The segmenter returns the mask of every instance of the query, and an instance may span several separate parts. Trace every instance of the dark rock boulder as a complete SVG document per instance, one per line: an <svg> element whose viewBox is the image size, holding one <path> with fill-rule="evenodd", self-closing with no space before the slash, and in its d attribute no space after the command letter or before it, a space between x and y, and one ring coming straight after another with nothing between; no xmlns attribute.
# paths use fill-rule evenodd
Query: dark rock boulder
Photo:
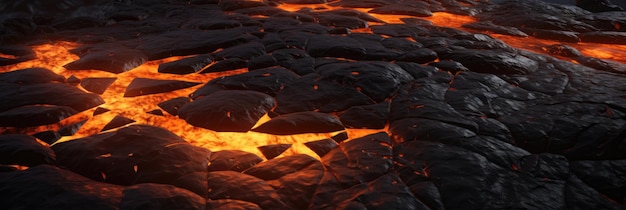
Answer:
<svg viewBox="0 0 626 210"><path fill-rule="evenodd" d="M600 43L613 44L617 44L622 45L626 44L626 32L610 32L600 31L598 32L591 32L583 33L579 34L580 40L584 42Z"/></svg>
<svg viewBox="0 0 626 210"><path fill-rule="evenodd" d="M344 112L339 115L339 117L344 125L349 128L360 128L377 129L381 129L385 127L387 123L389 116L389 102L383 102L381 103L372 105L356 106L350 108Z"/></svg>
<svg viewBox="0 0 626 210"><path fill-rule="evenodd" d="M190 95L194 98L211 94L216 91L221 89L240 90L252 90L268 94L269 95L274 96L285 87L284 86L300 76L282 67L272 67L270 68L258 69L256 70L240 74L223 77L218 78L210 81L205 85L194 92Z"/></svg>
<svg viewBox="0 0 626 210"><path fill-rule="evenodd" d="M56 144L52 148L57 155L57 164L75 172L95 180L122 185L129 185L141 183L161 183L170 184L179 177L191 173L205 171L209 160L210 151L193 146L174 134L162 128L143 125L132 125L115 131L99 134L83 138Z"/></svg>
<svg viewBox="0 0 626 210"><path fill-rule="evenodd" d="M436 60L438 58L436 52L430 49L426 48L421 48L423 49L419 49L406 52L395 58L395 60L399 61L412 62L423 64L426 63Z"/></svg>
<svg viewBox="0 0 626 210"><path fill-rule="evenodd" d="M464 50L458 49L446 54L439 54L440 59L450 59L461 63L471 71L483 73L502 74L527 74L537 70L538 66L537 62L521 55L506 52L486 50L481 51L471 50Z"/></svg>
<svg viewBox="0 0 626 210"><path fill-rule="evenodd" d="M101 70L113 73L120 73L128 71L143 64L148 59L141 51L127 48L123 46L112 44L101 44L101 45L90 47L85 47L76 49L73 51L79 53L80 59L64 65L65 68L69 70L87 70L94 69Z"/></svg>
<svg viewBox="0 0 626 210"><path fill-rule="evenodd" d="M41 143L35 138L30 136L19 134L7 134L3 135L0 135L0 164L9 165L32 166L43 164L54 164L56 157L53 151L48 146Z"/></svg>
<svg viewBox="0 0 626 210"><path fill-rule="evenodd" d="M314 141L304 143L307 147L316 153L319 157L323 157L325 155L333 149L338 146L337 141L331 138L327 139L325 139Z"/></svg>
<svg viewBox="0 0 626 210"><path fill-rule="evenodd" d="M171 115L176 116L178 115L178 110L183 106L186 104L191 103L191 99L187 97L176 97L178 98L174 98L158 103L157 105Z"/></svg>
<svg viewBox="0 0 626 210"><path fill-rule="evenodd" d="M290 148L291 148L292 144L271 144L269 145L265 145L257 147L257 148L263 155L266 159L270 160L280 155Z"/></svg>
<svg viewBox="0 0 626 210"><path fill-rule="evenodd" d="M320 163L316 159L310 156L303 154L294 155L277 158L262 162L251 167L243 172L245 174L251 175L264 180L275 180L280 178L284 176L301 170L315 163Z"/></svg>
<svg viewBox="0 0 626 210"><path fill-rule="evenodd" d="M131 82L127 87L123 97L133 97L147 95L152 94L163 93L172 91L192 87L201 84L201 83L183 81L175 80L162 80L143 78L134 78Z"/></svg>
<svg viewBox="0 0 626 210"><path fill-rule="evenodd" d="M280 115L261 125L253 129L253 131L279 135L286 135L308 133L325 133L342 130L344 129L344 127L338 118L334 115L317 112L310 111L306 112L300 112Z"/></svg>
<svg viewBox="0 0 626 210"><path fill-rule="evenodd" d="M267 182L253 176L233 171L214 171L208 173L208 188L209 190L208 197L213 200L222 199L232 199L246 201L254 203L265 209L285 209L286 207L285 203L281 201L281 197L277 194L275 189L270 186Z"/></svg>
<svg viewBox="0 0 626 210"><path fill-rule="evenodd" d="M368 96L353 87L345 87L335 82L331 81L321 80L319 75L314 74L310 74L305 76L295 79L286 85L276 96L277 106L274 111L280 114L318 110L322 112L328 112L341 111L353 106L360 105L374 104L375 102ZM385 74L385 72L380 72L380 74ZM387 91L383 94L389 94Z"/></svg>
<svg viewBox="0 0 626 210"><path fill-rule="evenodd" d="M218 59L223 59L238 58L246 60L250 60L251 58L261 56L266 54L265 47L261 42L254 41L238 45L228 48L222 50L213 54L214 57Z"/></svg>
<svg viewBox="0 0 626 210"><path fill-rule="evenodd" d="M136 122L135 120L119 115L117 115L108 123L103 127L101 131L105 131L120 127Z"/></svg>
<svg viewBox="0 0 626 210"><path fill-rule="evenodd" d="M200 73L208 73L221 72L235 70L245 68L247 67L248 63L246 60L239 58L231 58L229 59L222 60L215 63L214 63L201 71Z"/></svg>
<svg viewBox="0 0 626 210"><path fill-rule="evenodd" d="M27 85L30 84L37 84L53 82L64 82L65 78L62 76L57 74L50 70L42 68L29 68L25 69L21 69L13 71L0 73L0 83L10 83Z"/></svg>
<svg viewBox="0 0 626 210"><path fill-rule="evenodd" d="M210 161L208 162L212 163L208 166L208 171L222 171L226 170L240 172L244 171L258 163L264 160L257 155L252 153L247 152L238 150L222 150L211 153Z"/></svg>
<svg viewBox="0 0 626 210"><path fill-rule="evenodd" d="M164 210L171 209L183 209L187 210L202 209L206 207L206 202L204 198L183 189L168 185L145 183L126 187L123 191L120 205L120 209L160 209Z"/></svg>
<svg viewBox="0 0 626 210"><path fill-rule="evenodd" d="M213 62L213 57L209 55L200 55L191 57L187 58L184 58L176 61L160 64L158 68L158 72L161 73L177 74L182 75L189 74L197 72L201 70L205 67Z"/></svg>
<svg viewBox="0 0 626 210"><path fill-rule="evenodd" d="M67 84L57 83L48 83L28 85L22 85L7 83L0 83L0 96L3 100L0 103L0 111L5 111L14 108L27 105L53 105L70 107L79 112L92 108L104 103L103 99L96 94L86 93L75 87Z"/></svg>
<svg viewBox="0 0 626 210"><path fill-rule="evenodd" d="M73 115L79 113L71 107L64 106L46 105L28 105L7 110L0 113L0 127L31 127L36 126L53 124L58 122Z"/></svg>
<svg viewBox="0 0 626 210"><path fill-rule="evenodd" d="M365 56L366 52L365 48L357 41L351 38L343 36L331 35L313 35L308 39L307 44L305 48L308 54L314 57L334 57L354 59L358 59Z"/></svg>
<svg viewBox="0 0 626 210"><path fill-rule="evenodd" d="M119 209L124 187L116 185L94 181L69 171L47 165L43 165L30 168L24 171L19 171L4 173L0 176L0 193L5 196L0 197L0 205L8 209L67 209L68 207L80 209L109 210Z"/></svg>
<svg viewBox="0 0 626 210"><path fill-rule="evenodd" d="M115 82L117 78L83 78L80 83L81 86L86 90L90 92L98 94L102 94L106 91L109 86Z"/></svg>
<svg viewBox="0 0 626 210"><path fill-rule="evenodd" d="M275 103L274 99L269 95L254 91L242 90L222 90L197 99L181 107L178 111L179 117L192 125L218 131L245 132L250 130L264 114L274 107Z"/></svg>

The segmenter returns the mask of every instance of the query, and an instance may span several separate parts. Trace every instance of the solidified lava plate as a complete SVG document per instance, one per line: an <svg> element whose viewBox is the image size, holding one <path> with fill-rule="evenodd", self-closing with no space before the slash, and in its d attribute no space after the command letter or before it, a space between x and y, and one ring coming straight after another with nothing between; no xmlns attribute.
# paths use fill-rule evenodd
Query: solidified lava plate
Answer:
<svg viewBox="0 0 626 210"><path fill-rule="evenodd" d="M580 0L577 5L549 3L545 1L427 0L74 0L47 1L0 1L0 209L455 209L624 209L626 192L626 15L619 2Z"/></svg>

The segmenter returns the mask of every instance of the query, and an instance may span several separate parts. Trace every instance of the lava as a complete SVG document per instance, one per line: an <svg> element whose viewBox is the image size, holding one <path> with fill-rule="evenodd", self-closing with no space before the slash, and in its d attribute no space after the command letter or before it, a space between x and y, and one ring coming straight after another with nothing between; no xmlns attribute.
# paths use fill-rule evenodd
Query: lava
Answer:
<svg viewBox="0 0 626 210"><path fill-rule="evenodd" d="M13 132L23 132L31 134L48 130L57 130L62 127L87 120L74 135L61 138L58 142L67 141L96 134L116 116L122 116L133 120L137 123L163 127L195 145L207 148L213 151L226 150L241 150L253 153L263 157L257 147L272 144L294 144L283 155L304 154L319 157L307 147L302 143L329 138L341 132L325 133L316 133L292 135L276 135L253 132L218 132L190 125L183 120L175 116L169 115L160 116L146 113L160 108L156 105L163 101L182 96L187 96L200 87L194 87L165 93L145 95L134 97L123 97L126 88L134 78L145 78L169 80L180 80L204 83L216 78L247 72L247 69L242 69L216 73L179 75L158 73L158 68L160 64L181 59L190 56L176 56L147 62L140 66L129 71L118 74L95 70L67 70L62 66L80 58L69 51L80 44L62 41L57 42L32 46L36 59L18 64L0 67L0 72L4 72L33 67L46 68L67 78L73 76L81 79L99 77L116 78L115 82L100 96L107 102L99 107L112 110L95 116L91 116L95 108L83 112L52 125L21 129ZM348 137L353 138L364 136L382 130L359 129L347 129ZM269 120L269 116L264 116L255 127ZM12 132L12 128L0 128L6 132Z"/></svg>

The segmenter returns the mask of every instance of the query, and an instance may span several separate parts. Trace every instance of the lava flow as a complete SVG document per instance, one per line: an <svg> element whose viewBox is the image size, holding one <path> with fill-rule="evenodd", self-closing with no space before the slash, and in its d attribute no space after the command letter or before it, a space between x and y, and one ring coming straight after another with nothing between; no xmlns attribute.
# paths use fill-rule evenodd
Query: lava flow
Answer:
<svg viewBox="0 0 626 210"><path fill-rule="evenodd" d="M123 97L124 93L128 85L135 78L141 78L181 80L204 83L216 78L247 72L247 69L242 69L224 72L201 74L178 75L158 73L157 69L160 64L177 60L187 57L177 56L147 62L140 66L129 71L118 74L95 70L67 70L62 66L80 58L68 51L79 46L75 43L64 41L33 46L37 59L13 65L0 67L0 72L36 67L49 69L67 78L71 77L84 78L116 78L115 82L101 95L106 103L98 107L112 110L105 113L93 116L94 108L66 119L56 124L30 128L18 132L27 133L34 133L79 123L84 123L74 135L64 137L56 143L97 134L116 116L122 116L133 120L137 123L163 127L195 145L207 148L214 151L225 150L241 150L253 153L263 157L256 147L274 144L293 144L283 155L306 154L317 157L315 153L302 144L307 142L329 138L341 132L325 133L315 133L291 135L275 135L256 132L218 132L193 126L178 117L166 114L162 116L150 114L147 112L159 109L157 104L172 98L189 95L199 87L183 89L170 92L133 97ZM348 136L352 138L368 135L383 130L357 129L346 129ZM260 119L256 126L268 121L270 117L266 115ZM7 131L12 128L2 128Z"/></svg>

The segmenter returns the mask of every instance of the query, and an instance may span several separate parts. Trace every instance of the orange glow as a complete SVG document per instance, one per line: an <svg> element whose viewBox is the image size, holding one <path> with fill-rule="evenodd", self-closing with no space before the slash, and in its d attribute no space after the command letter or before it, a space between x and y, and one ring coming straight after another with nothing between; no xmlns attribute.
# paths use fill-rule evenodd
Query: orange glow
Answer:
<svg viewBox="0 0 626 210"><path fill-rule="evenodd" d="M254 153L263 157L256 147L271 144L293 144L293 146L282 155L303 154L319 157L302 143L333 137L340 132L328 133L288 135L275 135L253 132L218 132L190 125L178 117L169 115L159 116L146 113L159 108L156 104L169 99L188 95L197 89L200 85L190 88L164 93L133 97L123 97L126 88L134 78L143 78L180 80L205 83L215 78L247 72L247 68L232 71L206 74L196 74L180 75L157 73L159 64L174 61L185 57L177 56L148 62L130 71L118 74L94 70L67 70L61 66L80 58L68 52L79 45L69 42L58 42L33 46L37 59L13 65L0 67L0 73L24 68L39 67L46 68L66 77L73 75L81 79L88 77L114 77L118 79L100 96L107 102L99 107L110 109L111 111L91 117L95 108L88 110L64 120L56 124L24 129L17 131L11 131L11 128L0 128L10 132L18 132L31 134L47 130L55 130L63 126L89 119L75 135L68 137L63 137L59 142L66 141L99 133L102 128L116 116L120 115L134 120L140 124L146 124L166 128L194 145L207 148L213 151L226 150L241 150ZM347 129L350 139L378 132L381 130L356 129ZM265 116L257 123L257 126L269 120L269 117Z"/></svg>

